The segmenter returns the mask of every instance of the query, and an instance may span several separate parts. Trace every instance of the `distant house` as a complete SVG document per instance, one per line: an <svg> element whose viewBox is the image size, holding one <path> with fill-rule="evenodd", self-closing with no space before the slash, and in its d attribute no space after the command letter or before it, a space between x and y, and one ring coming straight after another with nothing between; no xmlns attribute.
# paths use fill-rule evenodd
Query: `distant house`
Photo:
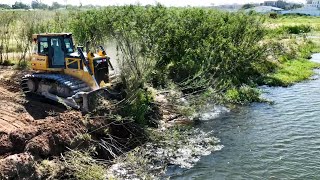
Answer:
<svg viewBox="0 0 320 180"><path fill-rule="evenodd" d="M281 14L298 14L303 15L316 16L320 16L320 9L319 11L318 7L310 6L304 6L306 7L290 10L282 11Z"/></svg>
<svg viewBox="0 0 320 180"><path fill-rule="evenodd" d="M260 13L265 14L273 12L280 13L282 10L283 12L283 9L275 7L269 6L259 6L245 10L248 11L254 11Z"/></svg>
<svg viewBox="0 0 320 180"><path fill-rule="evenodd" d="M237 10L242 9L240 8L244 5L240 4L226 4L224 5L214 6L211 8L216 8L222 10L228 10L232 11L233 10Z"/></svg>
<svg viewBox="0 0 320 180"><path fill-rule="evenodd" d="M275 1L264 1L263 6L270 6L284 9L285 8L287 3L283 0L279 0Z"/></svg>
<svg viewBox="0 0 320 180"><path fill-rule="evenodd" d="M311 7L320 8L320 0L307 0L306 8L307 7Z"/></svg>

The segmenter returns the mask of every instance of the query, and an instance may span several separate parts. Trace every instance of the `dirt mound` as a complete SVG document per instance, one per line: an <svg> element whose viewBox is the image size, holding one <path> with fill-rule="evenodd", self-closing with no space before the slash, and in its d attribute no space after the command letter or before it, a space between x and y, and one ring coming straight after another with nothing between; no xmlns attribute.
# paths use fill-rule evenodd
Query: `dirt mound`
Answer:
<svg viewBox="0 0 320 180"><path fill-rule="evenodd" d="M56 103L37 97L26 98L20 90L19 83L21 78L26 72L19 71L9 68L4 69L0 67L0 152L0 179L41 179L36 173L35 158L48 158L59 155L67 150L67 148L74 148L77 144L72 141L77 136L86 132L86 128L83 122L83 117L80 112L72 111L66 112L66 108Z"/></svg>
<svg viewBox="0 0 320 180"><path fill-rule="evenodd" d="M13 145L9 138L9 135L5 133L1 133L0 136L0 154L5 155L7 153L11 152L13 148Z"/></svg>
<svg viewBox="0 0 320 180"><path fill-rule="evenodd" d="M112 156L110 150L119 153L127 147L136 146L143 137L143 129L136 127L128 119L128 123L116 122L111 123L110 120L115 117L106 118L104 117L86 118L79 111L69 111L65 108L57 103L35 96L28 99L20 90L19 83L22 76L28 72L11 69L2 69L0 65L0 164L0 179L39 179L38 175L32 174L37 172L36 170L35 163L39 163L42 159L53 159L70 149L74 149L78 150L83 148L94 147L98 149L95 155L106 159ZM132 134L141 134L141 138L133 136ZM108 132L104 131L108 128ZM114 141L118 142L115 145Z"/></svg>
<svg viewBox="0 0 320 180"><path fill-rule="evenodd" d="M83 118L80 112L71 111L73 112L62 113L58 116L54 118L47 118L46 120L42 121L37 125L38 131L34 137L27 142L25 147L25 151L29 152L35 155L38 155L44 157L58 155L66 150L67 147L73 148L73 140L75 137L85 133L86 128L83 122Z"/></svg>
<svg viewBox="0 0 320 180"><path fill-rule="evenodd" d="M0 66L0 149L0 156L4 157L16 153L29 152L37 156L42 156L46 157L56 155L64 151L66 147L70 147L75 136L85 131L84 123L81 121L83 118L80 112L66 112L66 108L51 101L46 100L40 97L36 97L26 98L20 90L20 84L21 77L30 72L26 71L19 71L9 67L4 67Z"/></svg>
<svg viewBox="0 0 320 180"><path fill-rule="evenodd" d="M39 179L36 176L35 172L34 158L31 154L27 153L20 153L22 154L18 154L12 155L0 160L0 179L13 179L11 180L18 179Z"/></svg>
<svg viewBox="0 0 320 180"><path fill-rule="evenodd" d="M48 157L58 155L66 150L67 146L68 147L72 148L73 144L73 139L77 136L84 133L86 129L84 124L82 120L82 116L80 112L71 111L61 114L56 117L49 117L45 119L38 122L32 122L28 127L20 128L16 130L9 133L2 133L0 136L0 142L1 146L0 155L4 155L10 153L15 153L30 152L33 156Z"/></svg>

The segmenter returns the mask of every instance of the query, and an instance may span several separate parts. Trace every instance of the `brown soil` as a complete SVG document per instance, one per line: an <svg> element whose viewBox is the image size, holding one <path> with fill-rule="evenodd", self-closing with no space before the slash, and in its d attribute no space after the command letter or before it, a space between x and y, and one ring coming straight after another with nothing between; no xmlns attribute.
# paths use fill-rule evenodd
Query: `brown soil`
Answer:
<svg viewBox="0 0 320 180"><path fill-rule="evenodd" d="M37 163L44 159L55 159L70 149L80 149L92 147L96 147L97 154L95 154L98 158L109 159L114 154L119 154L132 148L145 141L144 131L129 120L127 123L111 121L113 117L107 118L103 116L92 117L88 118L78 111L68 110L60 104L37 97L28 98L21 92L19 84L22 76L31 72L18 70L8 67L0 67L0 179L42 179L37 172ZM89 133L92 139L90 140L83 138L84 133ZM107 147L111 142L113 146ZM110 153L110 149L115 153ZM107 134L105 130L108 130Z"/></svg>
<svg viewBox="0 0 320 180"><path fill-rule="evenodd" d="M0 159L0 179L13 179L11 180L18 179L39 179L35 173L36 171L34 163L34 158L31 154L27 153L22 153L18 154L15 154L7 157L3 159Z"/></svg>
<svg viewBox="0 0 320 180"><path fill-rule="evenodd" d="M26 98L20 90L19 85L20 78L28 72L16 70L12 68L4 68L0 67L0 173L0 179L15 179L17 172L19 176L30 173L33 166L29 164L36 158L46 158L58 155L69 148L73 148L74 144L73 139L80 134L85 133L86 128L83 122L83 117L81 113L76 111L68 111L61 105L43 99L39 97L30 98Z"/></svg>

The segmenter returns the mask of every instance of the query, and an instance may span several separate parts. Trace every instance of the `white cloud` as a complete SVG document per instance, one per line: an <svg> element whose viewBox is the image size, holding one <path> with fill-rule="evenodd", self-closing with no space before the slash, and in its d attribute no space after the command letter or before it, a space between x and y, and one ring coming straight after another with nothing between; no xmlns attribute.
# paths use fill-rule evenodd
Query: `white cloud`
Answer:
<svg viewBox="0 0 320 180"><path fill-rule="evenodd" d="M69 4L78 5L81 3L84 5L88 4L99 5L114 5L133 4L140 3L143 5L150 4L154 4L157 2L169 6L188 6L186 5L195 6L207 6L213 4L217 5L224 4L231 4L236 3L241 4L253 2L263 2L263 0L196 0L198 1L192 0L174 0L176 1L168 0L38 0L40 1L47 4L51 5L53 1L57 2L61 4L65 4L66 2ZM15 0L1 0L0 4L1 3L8 4L14 4ZM32 0L18 0L16 1L20 1L24 3L31 4ZM290 0L293 2L299 2L304 4L305 0Z"/></svg>

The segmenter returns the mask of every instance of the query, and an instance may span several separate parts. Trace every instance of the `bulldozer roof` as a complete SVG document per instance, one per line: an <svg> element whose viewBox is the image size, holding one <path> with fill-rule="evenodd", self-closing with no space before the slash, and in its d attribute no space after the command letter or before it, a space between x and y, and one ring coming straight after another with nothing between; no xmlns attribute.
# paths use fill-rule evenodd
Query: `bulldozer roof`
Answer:
<svg viewBox="0 0 320 180"><path fill-rule="evenodd" d="M71 33L41 33L39 34L33 34L32 37L33 39L37 39L38 36L69 36L73 34Z"/></svg>

